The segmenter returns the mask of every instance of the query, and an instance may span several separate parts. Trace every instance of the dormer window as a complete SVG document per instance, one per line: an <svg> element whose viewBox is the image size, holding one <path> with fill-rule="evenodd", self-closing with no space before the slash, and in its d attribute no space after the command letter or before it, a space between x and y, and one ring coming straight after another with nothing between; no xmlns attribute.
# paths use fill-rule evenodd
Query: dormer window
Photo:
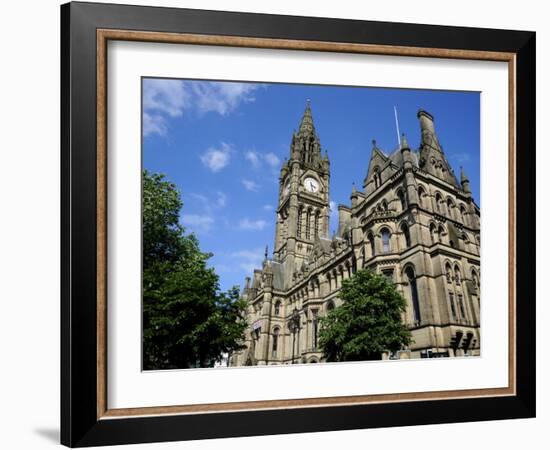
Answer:
<svg viewBox="0 0 550 450"><path fill-rule="evenodd" d="M381 179L379 169L380 168L376 167L373 170L373 177L375 185L375 189L376 188L380 187L381 183Z"/></svg>

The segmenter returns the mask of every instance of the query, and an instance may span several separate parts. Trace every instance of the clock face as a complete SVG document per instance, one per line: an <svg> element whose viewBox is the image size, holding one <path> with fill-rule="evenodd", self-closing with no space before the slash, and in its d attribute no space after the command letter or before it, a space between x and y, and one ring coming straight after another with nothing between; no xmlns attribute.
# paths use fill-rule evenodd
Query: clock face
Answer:
<svg viewBox="0 0 550 450"><path fill-rule="evenodd" d="M313 178L309 177L304 180L304 185L305 189L309 192L314 192L312 193L318 192L319 188L319 183Z"/></svg>

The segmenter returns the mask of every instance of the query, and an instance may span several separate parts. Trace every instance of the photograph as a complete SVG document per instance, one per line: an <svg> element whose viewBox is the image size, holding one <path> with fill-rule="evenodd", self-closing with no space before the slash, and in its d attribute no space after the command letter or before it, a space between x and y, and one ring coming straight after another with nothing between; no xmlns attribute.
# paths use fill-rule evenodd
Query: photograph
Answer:
<svg viewBox="0 0 550 450"><path fill-rule="evenodd" d="M142 370L157 370L392 360L477 357L482 354L480 304L480 92L412 89L143 77L141 81L142 155Z"/></svg>
<svg viewBox="0 0 550 450"><path fill-rule="evenodd" d="M387 443L387 429L400 445L442 443L451 434L486 446L518 447L537 421L538 410L537 370L536 211L537 33L542 17L509 8L507 15L476 5L476 15L459 11L451 17L438 3L427 9L384 7L385 15L358 5L321 10L289 5L200 8L204 5L145 5L75 2L60 5L55 46L61 69L46 83L28 63L27 71L41 94L60 93L60 127L44 121L34 122L59 134L61 158L46 158L57 165L60 209L48 208L59 220L59 266L45 278L59 282L57 322L59 358L39 352L60 390L59 441L69 447L187 442L192 445L256 446L261 441L279 448L284 441L326 448L362 441ZM10 196L35 218L17 223L52 225L23 200L42 193L43 182L34 194ZM30 168L31 179L56 178L54 171L27 158L16 167ZM47 34L39 27L41 38L19 55L47 55L33 50ZM48 244L56 240L34 229L26 234ZM28 283L28 251L19 262ZM11 186L22 186L20 171L5 171L15 176ZM15 128L8 136L31 136ZM20 240L10 240L20 254Z"/></svg>

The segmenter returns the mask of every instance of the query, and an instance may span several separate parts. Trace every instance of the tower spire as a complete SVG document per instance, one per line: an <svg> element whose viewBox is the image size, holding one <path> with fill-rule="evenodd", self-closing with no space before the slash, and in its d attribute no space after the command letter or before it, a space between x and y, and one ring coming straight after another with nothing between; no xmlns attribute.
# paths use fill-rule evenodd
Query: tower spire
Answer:
<svg viewBox="0 0 550 450"><path fill-rule="evenodd" d="M315 130L311 110L311 100L308 98L306 101L306 106L301 122L299 130L299 134L314 134Z"/></svg>
<svg viewBox="0 0 550 450"><path fill-rule="evenodd" d="M469 181L468 178L465 173L463 166L460 166L461 174L461 182L468 181Z"/></svg>
<svg viewBox="0 0 550 450"><path fill-rule="evenodd" d="M293 135L291 147L291 160L299 161L303 164L309 165L312 167L317 167L323 164L322 163L321 148L319 138L316 133L311 110L311 103L310 99L306 99L306 105L300 124L298 132Z"/></svg>

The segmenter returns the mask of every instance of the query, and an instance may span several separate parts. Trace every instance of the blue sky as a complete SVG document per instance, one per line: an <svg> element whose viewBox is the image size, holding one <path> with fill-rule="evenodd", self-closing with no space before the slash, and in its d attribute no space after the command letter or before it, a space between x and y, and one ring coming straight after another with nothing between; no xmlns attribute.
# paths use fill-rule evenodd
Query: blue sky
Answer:
<svg viewBox="0 0 550 450"><path fill-rule="evenodd" d="M327 150L331 164L330 204L348 203L353 181L360 188L368 167L373 138L386 154L397 147L397 138L393 107L397 107L400 131L406 133L410 146L416 149L421 138L416 112L421 108L434 115L437 133L446 155L458 176L462 165L470 179L474 197L479 204L479 171L480 113L479 92L461 92L352 87L196 81L164 79L143 79L143 166L150 171L162 173L179 187L183 202L181 221L187 231L197 234L202 250L214 253L211 263L220 277L220 287L225 290L234 285L243 285L245 276L261 265L266 244L271 254L274 237L275 211L278 193L278 175L282 161L289 156L289 147L293 130L298 128L306 103L306 99L310 99L315 126L323 149ZM334 207L330 227L332 233L337 226L337 211Z"/></svg>

